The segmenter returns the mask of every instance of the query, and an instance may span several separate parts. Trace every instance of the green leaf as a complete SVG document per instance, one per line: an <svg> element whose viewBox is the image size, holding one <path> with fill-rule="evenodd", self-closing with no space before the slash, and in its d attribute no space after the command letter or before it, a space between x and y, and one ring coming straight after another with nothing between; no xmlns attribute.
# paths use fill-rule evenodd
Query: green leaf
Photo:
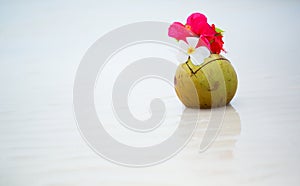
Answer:
<svg viewBox="0 0 300 186"><path fill-rule="evenodd" d="M222 29L215 27L215 31L218 33L223 33L224 31Z"/></svg>

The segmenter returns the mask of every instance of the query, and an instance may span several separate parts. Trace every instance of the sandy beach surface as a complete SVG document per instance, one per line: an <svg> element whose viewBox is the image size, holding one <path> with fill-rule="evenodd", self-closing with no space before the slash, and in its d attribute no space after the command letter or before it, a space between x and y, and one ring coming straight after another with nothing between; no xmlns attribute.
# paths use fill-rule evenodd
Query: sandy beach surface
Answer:
<svg viewBox="0 0 300 186"><path fill-rule="evenodd" d="M296 0L256 0L230 1L212 0L189 1L175 0L149 1L142 0L122 1L30 1L0 1L0 141L0 186L36 186L40 185L55 186L83 185L128 186L142 185L193 186L199 185L210 186L283 185L296 186L300 184L300 107L300 65L298 55L299 51L300 15L300 2ZM149 117L149 103L153 97L161 97L166 103L168 110L162 128L145 136L131 132L119 126L113 115L110 104L106 102L110 92L102 93L101 82L95 89L96 95L104 94L95 98L96 109L106 123L105 129L116 139L126 144L139 147L160 143L172 133L180 123L188 125L200 111L203 120L198 125L190 141L177 155L162 163L153 166L138 168L120 166L103 159L90 148L79 132L74 114L73 103L73 89L76 72L82 58L90 46L103 35L121 26L142 21L183 22L189 14L197 11L205 13L211 22L225 30L225 48L228 52L225 56L231 61L238 74L239 84L237 93L230 105L226 107L222 127L214 141L205 151L201 151L200 144L206 130L211 110L202 111L185 109L170 86L155 80L138 84L129 97L130 110L138 117L142 119ZM144 51L140 48L119 55L112 59L112 64L123 64L122 59L130 59L136 50L141 57ZM118 75L118 70L112 71L108 70L109 74L102 73L104 78ZM172 56L172 52L164 55Z"/></svg>

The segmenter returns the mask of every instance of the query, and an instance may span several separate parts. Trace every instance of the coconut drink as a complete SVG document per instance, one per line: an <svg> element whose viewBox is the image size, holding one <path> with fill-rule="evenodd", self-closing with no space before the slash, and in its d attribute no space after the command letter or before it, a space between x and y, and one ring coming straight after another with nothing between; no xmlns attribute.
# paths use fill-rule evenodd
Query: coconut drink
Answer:
<svg viewBox="0 0 300 186"><path fill-rule="evenodd" d="M169 28L169 36L175 38L178 42L180 50L177 57L180 63L176 71L174 79L174 85L176 93L181 102L187 107L194 108L208 108L225 106L226 104L230 103L236 92L238 82L236 73L230 61L219 53L226 51L223 48L223 30L217 28L214 24L210 25L207 23L207 19L203 14L195 13L188 17L186 24L182 24L178 22L174 22Z"/></svg>

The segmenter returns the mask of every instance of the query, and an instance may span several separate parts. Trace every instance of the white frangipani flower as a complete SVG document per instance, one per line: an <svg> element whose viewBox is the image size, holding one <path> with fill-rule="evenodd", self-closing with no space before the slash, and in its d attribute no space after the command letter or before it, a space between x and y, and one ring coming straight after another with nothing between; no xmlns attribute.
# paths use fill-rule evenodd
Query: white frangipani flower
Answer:
<svg viewBox="0 0 300 186"><path fill-rule="evenodd" d="M177 57L180 63L183 63L187 61L189 56L190 56L191 62L195 65L201 65L199 64L203 63L204 59L210 56L210 52L208 48L204 46L201 46L196 48L197 44L198 44L199 38L195 37L186 37L187 43L184 41L180 40L179 43L180 51Z"/></svg>

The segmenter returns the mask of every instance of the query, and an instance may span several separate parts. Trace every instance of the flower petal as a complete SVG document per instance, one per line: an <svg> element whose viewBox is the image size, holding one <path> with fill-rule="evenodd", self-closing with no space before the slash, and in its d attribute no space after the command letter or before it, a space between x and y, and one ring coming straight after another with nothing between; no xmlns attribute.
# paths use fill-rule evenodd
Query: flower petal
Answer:
<svg viewBox="0 0 300 186"><path fill-rule="evenodd" d="M193 28L192 26L192 31L197 34L200 35L208 36L212 36L216 34L216 31L206 22L200 22L196 24L195 24Z"/></svg>
<svg viewBox="0 0 300 186"><path fill-rule="evenodd" d="M196 55L194 54L190 56L191 58L191 62L195 65L197 66L201 64L201 62L202 64L205 58L201 56L202 57L196 57Z"/></svg>
<svg viewBox="0 0 300 186"><path fill-rule="evenodd" d="M209 57L211 53L209 49L206 47L202 46L198 48L197 48L195 53L198 54L202 55L205 59L206 58Z"/></svg>
<svg viewBox="0 0 300 186"><path fill-rule="evenodd" d="M180 50L182 50L186 53L189 47L189 46L185 41L181 40L180 39L179 44Z"/></svg>
<svg viewBox="0 0 300 186"><path fill-rule="evenodd" d="M186 37L192 37L197 35L191 31L187 29L186 29L184 25L178 22L174 22L169 28L168 30L168 34L169 36L174 38L178 40L182 40L186 41Z"/></svg>
<svg viewBox="0 0 300 186"><path fill-rule="evenodd" d="M192 48L196 48L197 45L199 41L199 38L197 37L187 37L186 39L189 46L194 47Z"/></svg>
<svg viewBox="0 0 300 186"><path fill-rule="evenodd" d="M188 59L189 55L181 51L179 51L179 52L176 57L177 57L177 60L181 63L185 63Z"/></svg>
<svg viewBox="0 0 300 186"><path fill-rule="evenodd" d="M208 48L210 51L210 44L207 38L203 36L200 36L200 38L196 48L201 47L199 46L204 46Z"/></svg>
<svg viewBox="0 0 300 186"><path fill-rule="evenodd" d="M210 52L207 47L202 46L198 48L196 48L195 54L194 52L191 56L191 60L194 65L199 65L204 62L204 59L210 56L211 53Z"/></svg>
<svg viewBox="0 0 300 186"><path fill-rule="evenodd" d="M207 20L206 16L200 13L194 13L190 15L187 19L187 24L191 26L194 26L192 25L198 22L207 22Z"/></svg>

